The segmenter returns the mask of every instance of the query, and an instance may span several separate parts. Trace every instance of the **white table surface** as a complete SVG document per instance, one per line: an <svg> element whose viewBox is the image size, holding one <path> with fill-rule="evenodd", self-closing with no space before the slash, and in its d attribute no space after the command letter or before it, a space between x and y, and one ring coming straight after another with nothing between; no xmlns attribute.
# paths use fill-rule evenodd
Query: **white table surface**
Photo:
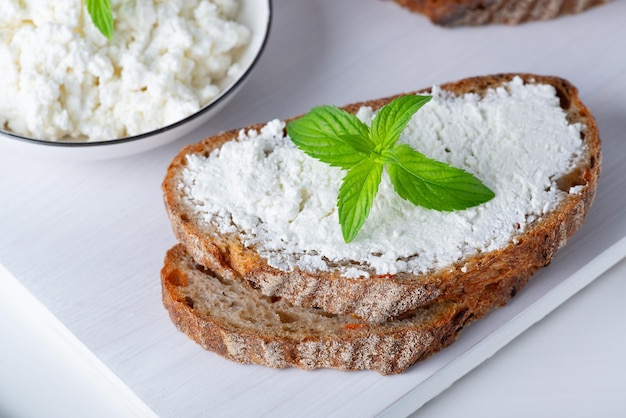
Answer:
<svg viewBox="0 0 626 418"><path fill-rule="evenodd" d="M441 29L388 1L366 0L274 0L273 30L265 54L246 86L214 120L171 145L139 155L98 162L45 161L17 153L0 144L0 312L0 416L180 416L329 415L407 415L583 287L580 292L422 408L417 416L625 416L626 370L622 299L626 293L626 264L618 261L626 255L626 195L624 191L626 140L626 2L620 0L577 16L513 27ZM281 371L232 364L200 349L172 327L160 302L159 271L164 253L175 242L161 203L160 182L169 161L183 144L194 142L218 131L303 113L316 104L344 104L398 93L470 76L499 72L530 72L563 76L573 82L597 119L603 140L604 168L596 202L584 226L547 269L541 272L508 306L466 329L457 343L402 376L384 378L369 372L360 373ZM422 386L431 392L418 398L413 388L421 373L436 369Z"/></svg>

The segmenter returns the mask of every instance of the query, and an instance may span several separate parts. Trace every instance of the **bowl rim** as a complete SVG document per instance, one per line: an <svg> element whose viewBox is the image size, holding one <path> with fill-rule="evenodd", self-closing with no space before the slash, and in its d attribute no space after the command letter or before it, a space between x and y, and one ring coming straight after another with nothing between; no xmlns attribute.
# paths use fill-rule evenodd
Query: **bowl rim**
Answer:
<svg viewBox="0 0 626 418"><path fill-rule="evenodd" d="M199 117L218 106L227 99L230 95L235 93L240 85L247 79L260 59L268 43L273 19L273 0L267 0L268 12L267 21L265 22L263 39L260 46L246 70L215 99L194 113L178 121L160 128L140 134L116 139L87 142L74 142L56 141L33 138L7 131L0 128L0 136L5 136L20 142L53 147L64 148L84 148L114 145L132 142L151 137L155 137L163 133L170 131Z"/></svg>

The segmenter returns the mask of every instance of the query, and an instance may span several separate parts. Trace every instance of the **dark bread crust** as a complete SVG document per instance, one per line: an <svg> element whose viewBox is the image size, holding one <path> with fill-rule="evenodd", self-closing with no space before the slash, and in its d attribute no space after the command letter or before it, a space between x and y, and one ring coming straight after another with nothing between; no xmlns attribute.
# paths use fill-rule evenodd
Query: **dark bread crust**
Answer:
<svg viewBox="0 0 626 418"><path fill-rule="evenodd" d="M487 89L499 86L519 75L526 83L550 84L554 86L570 123L581 123L585 126L584 139L587 149L583 164L560 181L563 191L574 185L584 185L578 194L569 194L555 211L529 225L527 230L503 249L475 255L447 268L424 275L399 274L395 276L373 276L366 280L341 277L338 272L319 272L314 274L298 270L288 273L272 268L251 248L244 247L235 234L220 234L212 228L196 222L192 209L186 206L181 198L178 186L186 155L193 153L206 154L237 137L239 130L228 131L182 149L172 162L163 183L165 205L176 236L195 260L202 265L209 266L219 274L229 269L234 270L238 276L255 284L263 294L284 297L297 306L317 307L334 314L350 313L373 323L381 323L433 301L480 293L486 284L496 281L525 281L539 268L549 264L555 254L581 225L594 198L601 165L600 140L596 124L588 109L582 103L574 86L561 78L528 74L500 74L488 76L468 78L457 82L444 84L440 88L457 94L472 93L483 94ZM354 113L364 104L376 109L392 100L394 96L376 100L348 105L343 108ZM261 125L255 125L248 128L260 129ZM418 92L423 94L430 90L426 89Z"/></svg>
<svg viewBox="0 0 626 418"><path fill-rule="evenodd" d="M167 253L161 275L163 302L175 326L204 348L236 362L258 364L274 368L297 367L307 370L318 368L332 368L342 370L374 370L384 375L400 373L455 341L460 331L472 321L482 317L495 307L502 306L526 284L526 277L512 277L490 283L478 293L435 303L419 308L404 318L382 324L353 323L348 319L315 312L309 308L295 308L323 323L314 330L308 330L303 320L302 329L284 331L262 325L261 321L242 324L227 317L230 313L218 312L218 308L202 300L201 293L197 298L188 295L205 291L197 282L202 281L213 281L218 284L225 279L209 269L200 269L179 243ZM247 299L258 305L269 305L271 311L274 301L251 289L246 293L227 295L238 300ZM229 290L218 288L214 291L224 293Z"/></svg>
<svg viewBox="0 0 626 418"><path fill-rule="evenodd" d="M448 27L463 26L474 26L490 24L506 24L513 25L531 21L554 19L561 16L579 13L589 8L609 2L611 0L526 0L520 1L504 0L395 0L398 4L411 10L425 15L435 24Z"/></svg>

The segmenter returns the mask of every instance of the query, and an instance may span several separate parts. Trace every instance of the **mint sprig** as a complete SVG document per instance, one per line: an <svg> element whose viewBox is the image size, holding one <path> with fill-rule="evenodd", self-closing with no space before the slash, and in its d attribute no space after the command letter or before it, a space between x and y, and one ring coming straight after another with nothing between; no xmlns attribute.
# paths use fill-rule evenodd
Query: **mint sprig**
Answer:
<svg viewBox="0 0 626 418"><path fill-rule="evenodd" d="M400 197L416 205L439 211L463 210L489 201L496 195L474 176L466 171L426 157L406 144L397 144L402 132L414 114L430 100L431 96L406 95L395 99L378 111L370 127L351 114L334 106L323 106L314 108L306 115L287 124L287 133L296 146L308 155L332 166L339 167L347 171L340 188L337 201L338 215L344 241L348 243L354 240L367 218L376 197L385 165L394 189Z"/></svg>
<svg viewBox="0 0 626 418"><path fill-rule="evenodd" d="M113 17L110 0L85 0L87 10L93 23L106 38L110 40L112 39L114 27Z"/></svg>

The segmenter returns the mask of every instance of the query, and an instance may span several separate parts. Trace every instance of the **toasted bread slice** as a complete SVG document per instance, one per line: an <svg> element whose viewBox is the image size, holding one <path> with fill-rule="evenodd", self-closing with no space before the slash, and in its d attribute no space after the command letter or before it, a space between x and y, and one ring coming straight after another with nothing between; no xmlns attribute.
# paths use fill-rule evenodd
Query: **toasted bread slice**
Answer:
<svg viewBox="0 0 626 418"><path fill-rule="evenodd" d="M331 368L343 370L373 370L385 375L403 372L417 361L422 360L453 342L462 328L470 322L483 316L494 307L502 305L527 283L525 277L511 277L491 284L478 294L433 303L415 310L404 318L376 325L360 322L350 315L331 315L318 309L295 307L284 299L264 296L246 282L239 280L236 273L228 269L219 274L196 263L179 243L167 253L161 273L163 302L177 328L186 334L204 348L236 362L258 364L275 368L296 367L308 370L316 368Z"/></svg>
<svg viewBox="0 0 626 418"><path fill-rule="evenodd" d="M512 25L530 21L545 20L553 19L560 16L579 13L589 8L609 2L611 0L553 0L531 1L497 0L443 0L396 0L397 3L413 11L418 12L428 17L435 24L448 27L461 26L475 26L489 24L507 24Z"/></svg>
<svg viewBox="0 0 626 418"><path fill-rule="evenodd" d="M368 277L349 277L342 273L341 266L324 270L309 270L296 267L288 270L270 266L267 259L260 255L256 244L244 245L241 229L223 232L215 224L205 221L186 193L182 178L190 155L208 156L224 144L237 138L240 131L236 130L222 133L182 149L172 162L163 183L164 200L176 237L199 264L210 267L219 275L231 270L243 280L253 282L265 296L283 297L296 306L315 307L334 314L351 314L373 323L381 323L436 300L451 299L461 294L478 295L492 282L525 281L539 268L548 264L558 250L581 225L594 197L600 170L600 141L596 124L591 114L579 99L576 88L561 78L522 74L503 74L471 78L439 86L447 94L462 95L471 93L481 97L515 79L526 84L552 85L568 124L581 124L581 146L575 167L557 179L548 179L562 196L551 211L543 214L529 215L517 232L505 237L507 244L495 249L473 251L448 264L419 273L401 272L394 274L380 274L372 270ZM392 101L391 97L345 106L346 111L355 113L363 106L371 106L374 110ZM250 129L261 129L262 125L254 125ZM345 260L347 265L355 264L352 260ZM428 94L429 89L418 92Z"/></svg>

